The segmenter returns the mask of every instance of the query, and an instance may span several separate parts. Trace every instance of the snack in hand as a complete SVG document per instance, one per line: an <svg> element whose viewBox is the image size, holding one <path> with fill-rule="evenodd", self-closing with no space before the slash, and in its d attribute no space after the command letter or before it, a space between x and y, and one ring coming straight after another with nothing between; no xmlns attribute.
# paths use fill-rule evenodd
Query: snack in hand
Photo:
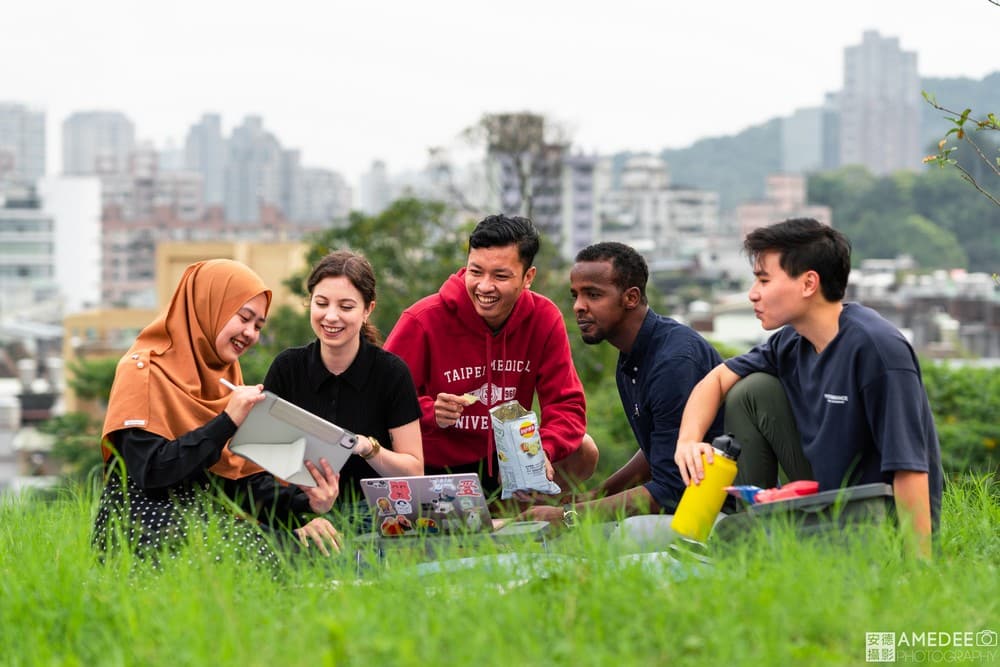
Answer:
<svg viewBox="0 0 1000 667"><path fill-rule="evenodd" d="M466 393L460 396L460 400L467 406L471 405L479 400L477 396L471 393Z"/></svg>

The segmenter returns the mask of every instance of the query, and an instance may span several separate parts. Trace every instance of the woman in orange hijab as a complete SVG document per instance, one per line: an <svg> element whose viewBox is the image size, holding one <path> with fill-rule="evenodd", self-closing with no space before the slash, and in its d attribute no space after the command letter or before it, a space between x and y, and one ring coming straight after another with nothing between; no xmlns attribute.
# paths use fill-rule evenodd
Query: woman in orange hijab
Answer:
<svg viewBox="0 0 1000 667"><path fill-rule="evenodd" d="M263 400L262 385L244 386L238 358L258 340L272 297L259 276L240 262L220 259L194 263L186 269L167 309L143 330L118 365L102 433L102 445L107 473L92 536L94 545L103 550L123 536L138 554L158 550L186 537L192 519L206 521L204 499L224 497L226 505L239 507L241 518L267 516L266 522L235 521L232 526L240 533L225 541L244 555L247 550L273 562L276 558L263 534L278 524L292 529L305 547L311 538L324 554L338 545L338 533L325 518L306 523L296 517L305 512L329 512L338 494L338 476L324 460L322 472L310 463L306 464L318 484L315 488L283 487L256 465L231 453L226 445L255 403ZM236 386L231 392L220 380Z"/></svg>

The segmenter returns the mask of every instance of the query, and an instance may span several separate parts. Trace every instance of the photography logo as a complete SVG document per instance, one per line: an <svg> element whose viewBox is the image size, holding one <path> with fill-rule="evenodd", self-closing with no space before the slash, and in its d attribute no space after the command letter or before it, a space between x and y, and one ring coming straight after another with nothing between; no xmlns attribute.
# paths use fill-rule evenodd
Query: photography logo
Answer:
<svg viewBox="0 0 1000 667"><path fill-rule="evenodd" d="M998 633L990 629L985 629L977 632L970 631L872 632L865 632L865 661L871 663L917 662L923 663L956 662L993 662L998 656Z"/></svg>
<svg viewBox="0 0 1000 667"><path fill-rule="evenodd" d="M896 632L866 632L865 641L865 646L866 662L874 663L887 662L895 662L896 636Z"/></svg>

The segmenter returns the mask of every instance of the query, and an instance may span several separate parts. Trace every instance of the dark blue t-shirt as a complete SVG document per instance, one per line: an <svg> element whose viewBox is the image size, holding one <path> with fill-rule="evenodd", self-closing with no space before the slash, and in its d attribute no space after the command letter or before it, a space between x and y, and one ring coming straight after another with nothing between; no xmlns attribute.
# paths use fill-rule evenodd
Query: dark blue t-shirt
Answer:
<svg viewBox="0 0 1000 667"><path fill-rule="evenodd" d="M629 354L620 353L617 366L616 379L622 404L638 443L650 466L652 479L644 486L664 510L672 510L686 488L674 459L678 433L684 407L692 389L709 371L722 362L720 355L702 336L689 327L667 317L661 316L649 309ZM723 417L721 409L705 438L709 442L722 433Z"/></svg>
<svg viewBox="0 0 1000 667"><path fill-rule="evenodd" d="M896 469L929 473L931 509L934 526L938 522L943 482L939 443L915 352L899 331L875 311L857 303L844 303L837 334L822 353L788 325L745 354L725 361L727 367L742 378L753 372L765 372L778 377L786 392L802 439L803 450L822 491L843 486L876 482L891 483Z"/></svg>

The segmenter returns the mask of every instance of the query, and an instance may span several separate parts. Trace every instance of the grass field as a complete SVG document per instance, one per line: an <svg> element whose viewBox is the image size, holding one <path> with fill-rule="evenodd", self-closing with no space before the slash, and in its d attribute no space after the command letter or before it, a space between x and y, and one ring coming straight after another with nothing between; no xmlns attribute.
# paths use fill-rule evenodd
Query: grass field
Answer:
<svg viewBox="0 0 1000 667"><path fill-rule="evenodd" d="M98 565L88 544L93 498L84 491L68 492L54 500L8 499L0 505L0 665L505 665L859 665L877 654L866 654L866 633L890 632L938 645L948 632L948 647L895 646L896 662L1000 664L1000 647L986 645L1000 628L1000 487L993 478L965 479L948 486L933 562L905 557L902 540L890 528L835 542L797 539L786 531L733 546L710 545L704 559L683 550L644 554L628 541L609 539L604 526L585 524L550 541L544 552L539 544L452 546L438 560L421 560L419 548L393 552L381 561L365 550L359 566L350 545L336 558L299 558L274 576L245 565L217 561L195 547L154 573L125 555ZM954 633L972 633L980 646L955 646Z"/></svg>

